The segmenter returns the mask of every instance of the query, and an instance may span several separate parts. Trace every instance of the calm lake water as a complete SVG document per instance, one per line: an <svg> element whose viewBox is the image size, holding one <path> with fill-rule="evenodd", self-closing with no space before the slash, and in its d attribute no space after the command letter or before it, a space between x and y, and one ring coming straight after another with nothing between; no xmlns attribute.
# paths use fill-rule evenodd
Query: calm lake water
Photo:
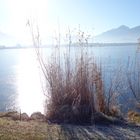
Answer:
<svg viewBox="0 0 140 140"><path fill-rule="evenodd" d="M45 97L43 93L43 80L42 76L36 56L36 54L34 48L30 48L28 49L1 49L0 52L0 111L4 111L13 109L20 110L22 111L20 112L26 112L29 114L33 113L31 112L39 111L43 112L44 103ZM130 45L128 46L115 46L97 47L93 47L89 48L90 54L95 56L95 57L97 61L101 61L103 66L103 69L109 70L105 72L110 73L112 68L116 67L121 64L121 65L126 66L128 62L129 59L134 60L136 55L140 55L137 51L137 45ZM47 49L43 49L46 55L46 60L50 53L51 49L49 48L45 48ZM76 48L72 48L72 54L74 52L73 51L77 51L75 54L78 55L78 50L80 49ZM125 98L120 100L125 100L129 97L126 96Z"/></svg>

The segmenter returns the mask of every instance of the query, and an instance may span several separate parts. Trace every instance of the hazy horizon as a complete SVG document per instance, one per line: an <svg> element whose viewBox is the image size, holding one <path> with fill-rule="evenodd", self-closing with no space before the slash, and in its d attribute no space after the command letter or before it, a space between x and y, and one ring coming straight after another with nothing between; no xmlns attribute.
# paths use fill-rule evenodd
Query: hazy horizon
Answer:
<svg viewBox="0 0 140 140"><path fill-rule="evenodd" d="M42 42L50 41L51 37L54 36L56 32L60 31L62 35L66 33L69 27L70 29L78 28L79 24L82 31L83 30L94 36L111 29L116 28L122 25L129 26L131 28L140 25L138 18L140 1L138 0L109 0L103 1L105 0L70 0L72 1L64 0L20 0L0 0L0 32L7 34L13 38L15 44L31 44L32 42L30 33L27 24L28 20L31 19L36 24L38 24L42 40Z"/></svg>

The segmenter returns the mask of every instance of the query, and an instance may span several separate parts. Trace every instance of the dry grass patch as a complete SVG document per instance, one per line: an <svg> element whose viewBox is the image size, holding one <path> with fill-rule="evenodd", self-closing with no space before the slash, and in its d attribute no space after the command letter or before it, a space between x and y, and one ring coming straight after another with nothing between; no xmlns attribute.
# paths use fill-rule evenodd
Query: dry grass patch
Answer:
<svg viewBox="0 0 140 140"><path fill-rule="evenodd" d="M128 120L131 122L136 123L140 123L140 113L133 111L129 111L127 115L128 116Z"/></svg>

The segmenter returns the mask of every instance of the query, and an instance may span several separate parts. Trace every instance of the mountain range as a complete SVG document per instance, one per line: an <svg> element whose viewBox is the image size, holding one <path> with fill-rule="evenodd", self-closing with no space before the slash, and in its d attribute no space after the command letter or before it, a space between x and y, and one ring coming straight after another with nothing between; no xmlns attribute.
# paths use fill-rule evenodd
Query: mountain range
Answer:
<svg viewBox="0 0 140 140"><path fill-rule="evenodd" d="M94 37L94 42L97 43L136 43L138 42L138 38L140 38L140 26L132 27L134 28L130 28L127 26L123 25L117 28L112 29L102 33L101 34Z"/></svg>
<svg viewBox="0 0 140 140"><path fill-rule="evenodd" d="M120 27L109 30L98 35L94 37L94 42L91 43L137 43L139 38L140 38L140 26L132 27L134 28L129 28L129 27L125 25L121 25ZM17 43L16 39L15 39L11 36L5 33L1 32L0 33L0 46L13 46L14 44L14 47Z"/></svg>

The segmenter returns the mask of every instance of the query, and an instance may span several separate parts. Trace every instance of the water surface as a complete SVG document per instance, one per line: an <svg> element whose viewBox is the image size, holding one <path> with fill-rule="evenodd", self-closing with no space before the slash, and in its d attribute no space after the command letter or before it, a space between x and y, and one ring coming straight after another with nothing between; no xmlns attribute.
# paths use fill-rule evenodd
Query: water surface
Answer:
<svg viewBox="0 0 140 140"><path fill-rule="evenodd" d="M43 112L44 103L45 97L43 91L44 90L43 86L42 86L44 82L42 76L42 74L39 68L39 66L34 48L29 48L31 49L1 49L0 52L0 111L4 111L8 110L13 109L21 110L21 112L26 112L29 114L33 113L31 112L39 111ZM130 45L128 46L116 46L96 47L92 47L88 48L90 55L94 56L99 63L100 60L102 64L104 69L106 69L106 72L111 73L111 69L118 67L118 63L120 65L127 66L128 61L129 59L134 60L136 55L140 55L137 52L137 46L135 45ZM42 49L44 57L46 57L46 62L48 58L49 59L51 52L51 48L46 48ZM72 47L71 50L72 56L77 55L78 55L80 49L77 46L76 48ZM65 51L64 47L61 52Z"/></svg>

